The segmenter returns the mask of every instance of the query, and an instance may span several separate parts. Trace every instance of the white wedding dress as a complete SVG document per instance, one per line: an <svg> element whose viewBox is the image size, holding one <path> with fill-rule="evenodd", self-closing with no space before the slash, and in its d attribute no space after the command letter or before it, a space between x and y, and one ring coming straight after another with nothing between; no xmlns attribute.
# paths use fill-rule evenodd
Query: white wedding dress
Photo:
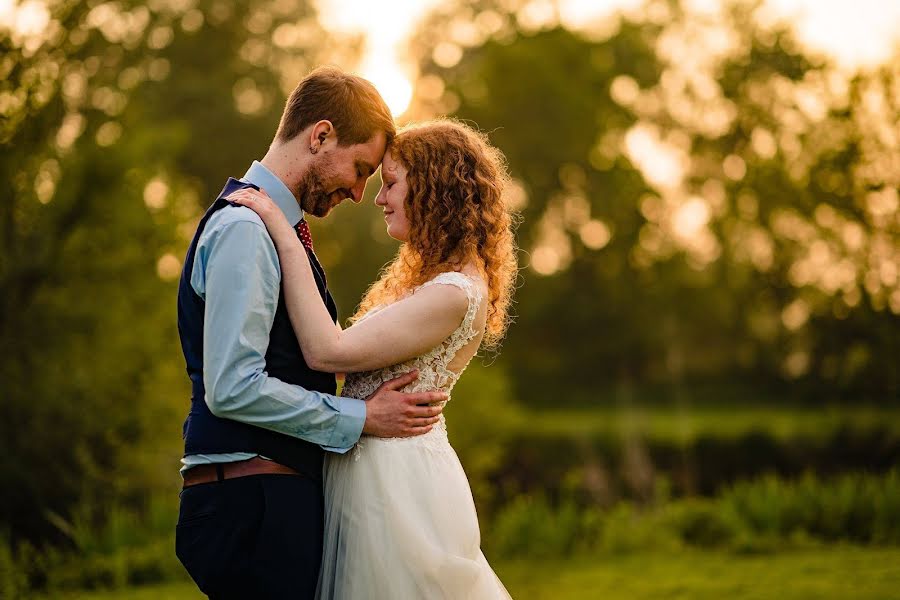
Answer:
<svg viewBox="0 0 900 600"><path fill-rule="evenodd" d="M505 599L510 597L481 552L479 527L470 487L456 453L449 443L443 414L430 432L419 437L386 439L364 436L352 451L342 455L328 454L324 471L325 517L324 551L316 598L326 600ZM416 368L420 377L404 391L442 390L450 393L465 365L456 372L448 368L462 347L473 354L470 343L481 333L475 329L476 315L484 299L480 286L468 276L457 272L446 272L421 285L454 285L467 292L468 309L460 325L444 342L426 354L392 367L348 375L343 395L365 399L384 382Z"/></svg>

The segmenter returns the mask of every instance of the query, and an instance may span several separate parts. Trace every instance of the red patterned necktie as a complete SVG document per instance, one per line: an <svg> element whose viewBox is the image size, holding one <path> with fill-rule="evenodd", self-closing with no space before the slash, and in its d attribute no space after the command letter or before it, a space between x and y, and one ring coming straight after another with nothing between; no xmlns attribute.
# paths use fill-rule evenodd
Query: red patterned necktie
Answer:
<svg viewBox="0 0 900 600"><path fill-rule="evenodd" d="M313 253L313 244L308 223L303 219L296 224L295 229L299 238L304 246L306 248Z"/></svg>

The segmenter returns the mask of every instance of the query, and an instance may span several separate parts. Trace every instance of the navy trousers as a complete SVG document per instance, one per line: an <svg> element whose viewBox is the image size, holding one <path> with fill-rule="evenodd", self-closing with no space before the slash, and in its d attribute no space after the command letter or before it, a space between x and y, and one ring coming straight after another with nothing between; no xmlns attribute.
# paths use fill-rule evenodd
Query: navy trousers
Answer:
<svg viewBox="0 0 900 600"><path fill-rule="evenodd" d="M249 476L192 486L182 490L179 519L176 530L176 554L202 592L214 600L245 599L313 599L320 567L323 537L323 493L321 483L302 476L265 474Z"/></svg>

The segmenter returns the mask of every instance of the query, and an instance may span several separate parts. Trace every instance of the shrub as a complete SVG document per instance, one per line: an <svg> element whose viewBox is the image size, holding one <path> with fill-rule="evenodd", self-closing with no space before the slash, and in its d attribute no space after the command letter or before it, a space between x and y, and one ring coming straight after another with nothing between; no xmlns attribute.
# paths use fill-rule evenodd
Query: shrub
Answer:
<svg viewBox="0 0 900 600"><path fill-rule="evenodd" d="M845 474L825 481L809 474L796 481L788 481L769 475L734 485L715 498L686 498L643 510L633 504L621 502L606 512L590 506L579 508L569 499L555 507L543 497L520 496L498 511L493 526L485 536L486 543L500 556L564 556L583 551L600 550L613 553L647 550L676 549L680 547L724 548L743 553L771 552L780 547L795 547L818 543L840 541L868 544L900 544L900 472L896 469L882 476L867 474Z"/></svg>

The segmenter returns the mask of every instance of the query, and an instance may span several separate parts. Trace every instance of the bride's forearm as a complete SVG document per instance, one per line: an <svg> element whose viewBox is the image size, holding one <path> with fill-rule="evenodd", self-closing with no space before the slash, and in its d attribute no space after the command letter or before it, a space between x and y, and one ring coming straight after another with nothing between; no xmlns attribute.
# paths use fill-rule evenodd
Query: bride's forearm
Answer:
<svg viewBox="0 0 900 600"><path fill-rule="evenodd" d="M295 238L295 243L278 245L279 257L281 264L286 306L295 333L298 339L305 360L311 368L326 371L335 358L340 356L340 333L336 328L327 309L320 296L309 259L301 243Z"/></svg>

